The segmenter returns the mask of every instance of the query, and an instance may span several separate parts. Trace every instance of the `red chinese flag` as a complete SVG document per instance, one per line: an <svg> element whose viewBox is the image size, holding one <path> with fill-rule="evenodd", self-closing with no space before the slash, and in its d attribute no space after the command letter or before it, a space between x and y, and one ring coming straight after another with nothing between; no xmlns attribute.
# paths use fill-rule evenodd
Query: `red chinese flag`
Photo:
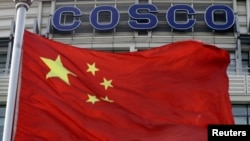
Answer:
<svg viewBox="0 0 250 141"><path fill-rule="evenodd" d="M143 51L123 53L115 53L79 48L53 41L26 31L25 30L22 60L21 81L19 98L13 137L15 141L128 141L207 141L207 124L234 124L228 90L228 77L226 71L230 61L228 52L214 46L195 41L182 41Z"/></svg>

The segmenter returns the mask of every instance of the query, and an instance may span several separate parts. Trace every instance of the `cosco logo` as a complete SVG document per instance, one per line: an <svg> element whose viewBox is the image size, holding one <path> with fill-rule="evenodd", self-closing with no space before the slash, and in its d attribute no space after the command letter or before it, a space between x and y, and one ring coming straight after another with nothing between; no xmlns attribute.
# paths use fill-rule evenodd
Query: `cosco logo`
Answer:
<svg viewBox="0 0 250 141"><path fill-rule="evenodd" d="M158 19L156 15L158 8L153 4L132 4L128 9L128 13L130 18L128 22L129 27L136 30L149 30L155 28L158 24ZM210 28L214 30L226 30L230 28L234 25L235 19L234 12L229 6L225 5L212 5L208 6L204 13L204 18L206 25ZM112 6L108 5L104 5L93 8L89 16L89 20L92 27L98 30L109 30L115 28L118 24L120 19L120 15L118 9ZM191 28L196 24L196 19L189 16L185 22L180 22L176 20L176 14L181 11L186 13L188 15L192 15L196 14L195 9L189 5L183 4L178 4L170 7L166 12L166 23L170 25L174 29L182 30L186 30ZM72 31L76 29L81 25L81 21L74 19L69 23L62 23L61 20L62 14L67 13L71 13L75 17L82 17L82 12L79 8L71 6L65 6L57 9L53 14L52 23L55 28L60 31ZM110 18L109 22L100 22L99 17L101 12L109 12ZM214 19L214 13L218 11L223 13L223 16L226 20L223 22L216 22ZM145 22L137 22L142 19ZM141 10L148 11L142 13Z"/></svg>

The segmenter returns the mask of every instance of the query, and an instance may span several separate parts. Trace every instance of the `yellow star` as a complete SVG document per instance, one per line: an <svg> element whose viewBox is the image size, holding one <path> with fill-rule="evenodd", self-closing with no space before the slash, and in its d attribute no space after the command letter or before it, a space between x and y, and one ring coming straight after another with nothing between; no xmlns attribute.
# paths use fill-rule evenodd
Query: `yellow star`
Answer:
<svg viewBox="0 0 250 141"><path fill-rule="evenodd" d="M94 104L99 101L100 101L96 96L88 94L88 98L86 102L88 102Z"/></svg>
<svg viewBox="0 0 250 141"><path fill-rule="evenodd" d="M105 78L103 78L103 82L99 84L102 85L103 85L106 91L108 88L109 87L113 87L111 83L112 83L112 80L108 80Z"/></svg>
<svg viewBox="0 0 250 141"><path fill-rule="evenodd" d="M60 55L58 55L56 59L57 60L53 60L46 58L40 57L43 62L50 68L50 71L47 73L46 78L47 79L51 77L58 77L62 80L69 85L70 85L68 77L68 74L70 74L74 76L76 76L75 74L71 72L66 68L63 65L60 58Z"/></svg>
<svg viewBox="0 0 250 141"><path fill-rule="evenodd" d="M94 76L95 74L95 72L100 70L97 68L96 69L95 63L91 64L88 64L87 62L88 67L87 72L91 72Z"/></svg>
<svg viewBox="0 0 250 141"><path fill-rule="evenodd" d="M110 102L110 103L115 102L107 97L109 96L105 96L103 99L103 97L101 98L103 101Z"/></svg>

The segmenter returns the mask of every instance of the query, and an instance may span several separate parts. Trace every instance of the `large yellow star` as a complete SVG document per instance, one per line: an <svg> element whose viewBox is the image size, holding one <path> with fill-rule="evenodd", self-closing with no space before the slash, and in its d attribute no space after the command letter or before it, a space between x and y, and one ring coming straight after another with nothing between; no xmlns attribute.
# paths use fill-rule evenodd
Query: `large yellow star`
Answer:
<svg viewBox="0 0 250 141"><path fill-rule="evenodd" d="M61 61L60 55L58 55L56 59L57 60L52 60L47 58L41 57L41 59L50 69L51 70L47 73L46 78L47 79L51 77L57 77L59 78L69 85L70 85L68 77L68 74L70 74L74 76L76 76L75 74L71 72L66 68L63 65Z"/></svg>
<svg viewBox="0 0 250 141"><path fill-rule="evenodd" d="M95 63L91 64L88 64L87 62L88 69L85 71L90 72L94 75L95 75L95 72L100 70L97 68L96 69Z"/></svg>
<svg viewBox="0 0 250 141"><path fill-rule="evenodd" d="M102 85L103 85L106 91L109 87L113 87L111 83L112 83L112 80L108 80L105 78L103 78L103 82L99 84Z"/></svg>
<svg viewBox="0 0 250 141"><path fill-rule="evenodd" d="M88 102L94 104L99 101L100 101L96 96L88 94L88 98L86 102Z"/></svg>

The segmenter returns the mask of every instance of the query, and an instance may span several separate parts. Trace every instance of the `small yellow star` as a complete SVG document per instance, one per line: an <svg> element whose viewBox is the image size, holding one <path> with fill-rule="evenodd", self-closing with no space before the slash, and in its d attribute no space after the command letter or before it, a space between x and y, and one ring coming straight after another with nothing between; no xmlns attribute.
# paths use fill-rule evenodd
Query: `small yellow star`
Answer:
<svg viewBox="0 0 250 141"><path fill-rule="evenodd" d="M113 87L111 83L112 83L112 80L108 80L105 78L103 78L103 82L99 84L102 85L103 85L106 91L108 88L109 87Z"/></svg>
<svg viewBox="0 0 250 141"><path fill-rule="evenodd" d="M109 96L106 96L101 98L103 101L110 102L110 103L115 102L107 97Z"/></svg>
<svg viewBox="0 0 250 141"><path fill-rule="evenodd" d="M95 72L100 70L97 68L96 69L95 63L91 64L87 63L88 69L85 71L90 72L94 75L95 75Z"/></svg>
<svg viewBox="0 0 250 141"><path fill-rule="evenodd" d="M99 101L100 101L96 96L88 94L88 98L86 102L88 102L94 104Z"/></svg>
<svg viewBox="0 0 250 141"><path fill-rule="evenodd" d="M60 56L59 54L56 59L57 60L47 59L49 58L40 57L43 62L49 67L50 71L47 73L46 78L47 79L51 77L57 77L59 78L69 85L70 85L68 77L68 74L70 74L74 76L76 76L76 75L63 66Z"/></svg>

